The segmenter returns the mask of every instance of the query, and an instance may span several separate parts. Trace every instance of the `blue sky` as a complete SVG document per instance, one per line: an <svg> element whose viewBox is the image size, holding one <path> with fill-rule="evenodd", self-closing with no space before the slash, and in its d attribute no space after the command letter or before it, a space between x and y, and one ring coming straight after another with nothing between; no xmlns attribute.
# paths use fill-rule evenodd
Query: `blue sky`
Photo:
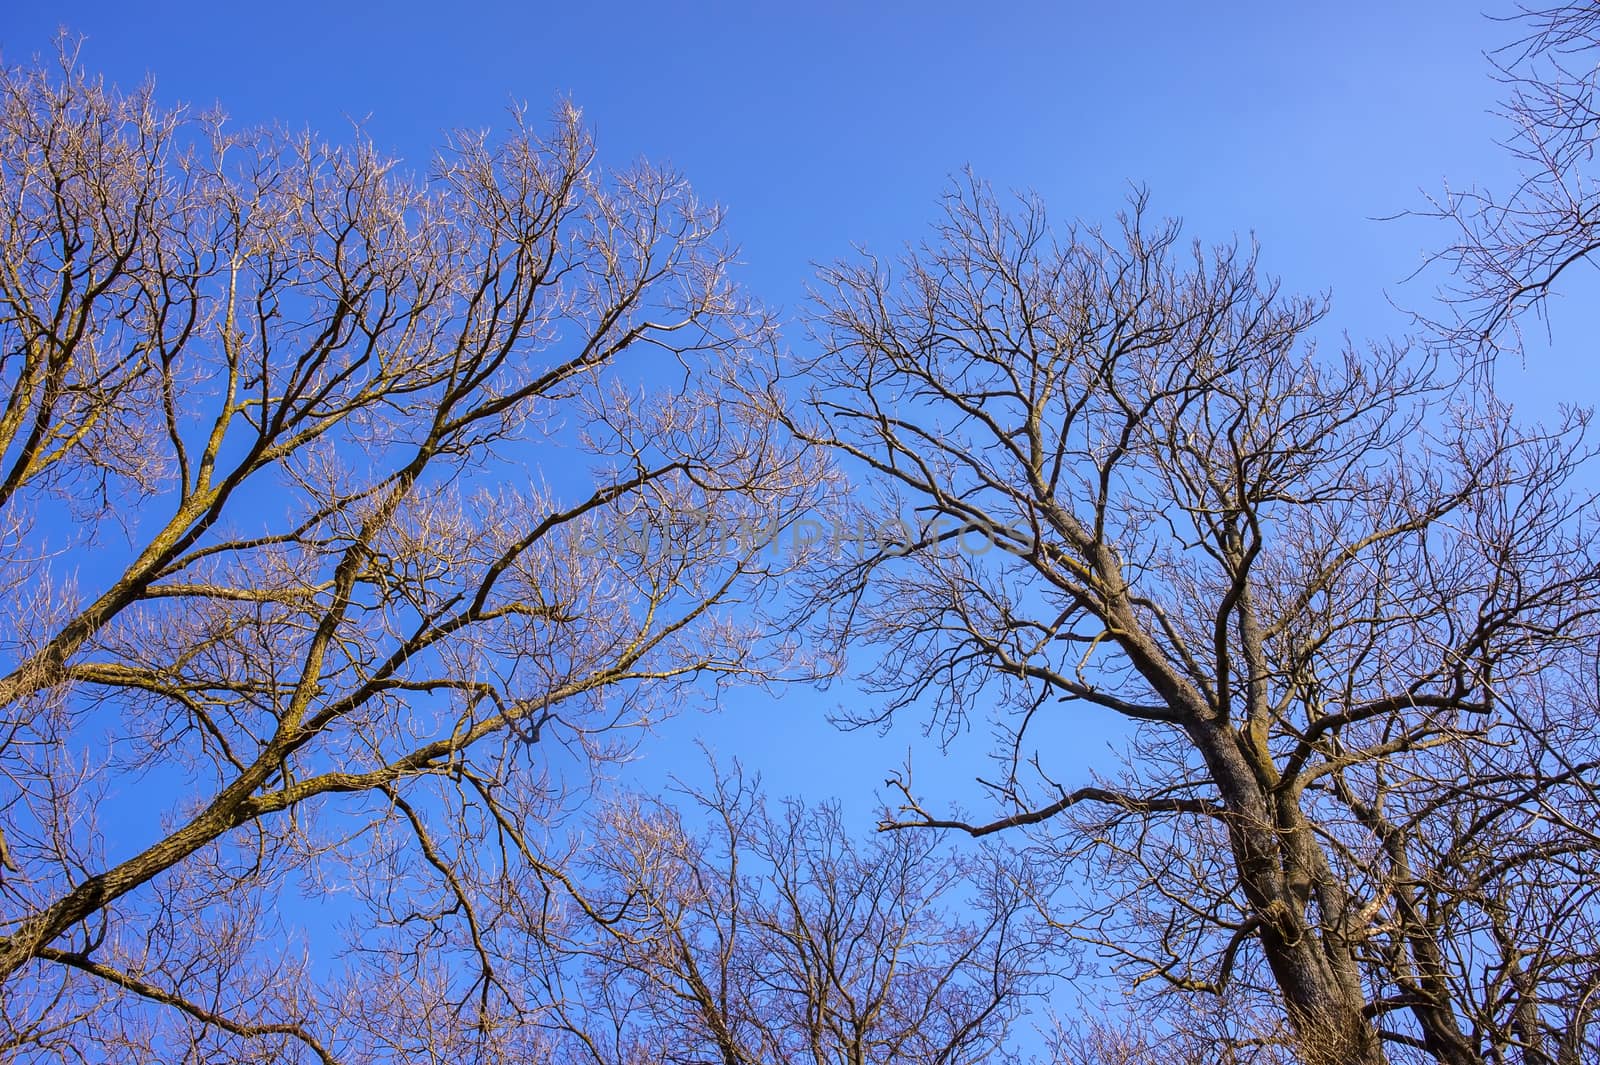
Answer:
<svg viewBox="0 0 1600 1065"><path fill-rule="evenodd" d="M58 24L85 36L84 64L127 86L153 75L164 102L219 103L241 124L276 121L338 137L351 120L420 170L447 129L503 127L513 100L541 111L570 96L598 133L602 160L617 165L639 155L678 166L704 196L728 206L730 233L743 249L746 282L760 297L792 314L801 305L811 263L847 254L856 242L887 252L920 235L951 175L968 165L999 188L1037 191L1058 218L1110 219L1133 181L1150 185L1156 212L1186 217L1190 234L1212 241L1255 232L1267 266L1293 290L1333 292L1333 327L1360 338L1398 335L1407 323L1390 304L1426 305L1426 287L1399 284L1446 235L1425 222L1375 220L1421 204L1445 182L1507 184L1507 163L1492 142L1503 129L1489 113L1497 94L1481 52L1505 40L1508 31L1460 2L1199 5L1195 4L708 3L503 4L147 3L90 3L9 5L0 14L0 55L11 64L49 50ZM681 719L647 747L641 780L683 763L695 734L765 772L773 789L864 804L911 737L838 736L822 720L828 704L851 696L839 688L824 697L798 691L774 706L759 697L736 700L721 717ZM1571 348L1510 374L1505 388L1529 411L1544 412L1560 387L1594 378L1586 353ZM987 741L981 727L944 772L970 776Z"/></svg>

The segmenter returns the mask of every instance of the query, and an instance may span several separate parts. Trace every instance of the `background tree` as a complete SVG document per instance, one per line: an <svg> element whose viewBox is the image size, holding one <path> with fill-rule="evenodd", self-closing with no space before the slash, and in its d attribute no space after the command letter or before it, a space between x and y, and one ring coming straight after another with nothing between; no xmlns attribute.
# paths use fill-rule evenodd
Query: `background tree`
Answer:
<svg viewBox="0 0 1600 1065"><path fill-rule="evenodd" d="M1490 353L1520 344L1520 322L1527 313L1546 321L1550 296L1558 293L1558 282L1578 283L1575 277L1600 251L1600 189L1589 169L1600 134L1600 111L1596 99L1600 68L1595 59L1600 42L1600 3L1582 0L1545 6L1521 6L1507 21L1518 35L1490 56L1506 92L1502 115L1509 130L1504 143L1518 169L1516 184L1501 194L1475 184L1462 191L1447 190L1430 212L1450 222L1455 236L1439 259L1451 274L1443 295L1456 314L1449 321L1431 323L1453 342L1485 346Z"/></svg>
<svg viewBox="0 0 1600 1065"><path fill-rule="evenodd" d="M1581 413L1552 428L1518 429L1505 411L1426 359L1392 347L1318 349L1322 305L1282 294L1247 249L1183 247L1176 223L1153 223L1140 196L1117 227L1052 229L1031 199L1009 212L975 182L953 192L932 238L891 266L871 258L826 270L819 298L811 416L797 431L852 461L878 492L866 525L913 513L910 537L859 554L817 587L825 635L880 651L867 680L885 699L874 720L916 708L954 737L978 714L998 735L993 821L943 814L905 776L892 829L958 829L977 836L1033 825L1040 879L1061 886L1053 902L1063 926L1100 952L1121 984L1186 1014L1217 1012L1191 1002L1233 1002L1248 1024L1218 1031L1219 1048L1272 1045L1307 1062L1575 1062L1595 1055L1596 920L1593 774L1600 761L1593 729L1599 576L1594 505L1571 486L1587 454ZM1111 714L1127 726L1126 758L1080 785L1063 782L1056 754L1085 713Z"/></svg>
<svg viewBox="0 0 1600 1065"><path fill-rule="evenodd" d="M770 324L730 281L718 217L674 174L645 166L605 173L572 109L543 137L520 119L503 140L459 134L418 182L358 137L348 147L158 107L148 88L124 95L84 75L68 50L59 68L10 68L0 75L0 473L5 628L0 659L0 1053L12 1060L463 1061L529 1052L528 996L502 973L502 958L522 955L526 921L504 904L531 878L558 875L563 795L628 742L617 735L726 680L762 680L796 664L762 618L761 597L785 557L729 530L779 527L811 501L820 469L773 427L763 366L771 366ZM276 903L298 893L322 904L327 917L290 927Z"/></svg>
<svg viewBox="0 0 1600 1065"><path fill-rule="evenodd" d="M773 814L753 783L734 771L703 792L684 792L684 810L644 797L624 796L599 815L558 935L536 940L558 944L551 958L530 968L549 979L555 1062L720 1062L726 1065L791 1062L843 1065L871 1062L950 1063L1017 1060L1012 1031L1033 995L1044 991L1050 944L1031 904L1026 871L993 848L975 855L958 855L929 836L881 836L864 845L853 840L837 807L786 802Z"/></svg>

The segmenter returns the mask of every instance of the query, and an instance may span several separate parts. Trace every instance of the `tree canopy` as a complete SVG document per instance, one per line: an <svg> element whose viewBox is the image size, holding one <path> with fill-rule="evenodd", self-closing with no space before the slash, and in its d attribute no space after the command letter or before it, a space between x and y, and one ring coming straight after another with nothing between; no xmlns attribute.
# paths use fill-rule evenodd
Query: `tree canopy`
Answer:
<svg viewBox="0 0 1600 1065"><path fill-rule="evenodd" d="M1053 221L1040 199L958 177L923 239L890 256L865 249L818 269L811 304L786 324L743 288L721 215L670 168L605 166L577 109L449 137L418 174L369 141L249 127L105 85L65 42L55 61L0 69L0 1027L0 1056L21 1061L766 1063L970 1062L1573 1065L1600 1058L1600 514L1587 406L1528 422L1493 387L1503 356L1600 251L1593 159L1600 8L1588 2L1521 11L1496 54L1517 185L1444 192L1432 206L1445 285L1405 341L1335 335L1327 304L1270 275L1254 242L1193 240L1138 187L1114 220ZM977 804L902 768L883 780L881 817L859 825L829 796L769 797L734 757L681 768L665 796L628 786L623 770L666 715L796 683L832 685L847 725L921 728L959 760L990 739ZM1121 748L1083 771L1077 735L1110 721Z"/></svg>

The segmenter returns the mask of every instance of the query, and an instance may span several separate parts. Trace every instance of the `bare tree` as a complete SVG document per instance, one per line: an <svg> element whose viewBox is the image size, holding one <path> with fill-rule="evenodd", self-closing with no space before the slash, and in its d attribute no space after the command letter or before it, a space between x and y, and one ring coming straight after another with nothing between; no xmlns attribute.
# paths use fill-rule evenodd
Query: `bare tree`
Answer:
<svg viewBox="0 0 1600 1065"><path fill-rule="evenodd" d="M731 282L718 217L674 174L645 166L602 172L575 111L564 109L546 137L517 120L506 138L458 134L416 181L358 136L347 146L158 107L149 88L122 94L83 74L68 47L61 62L0 73L0 504L4 574L0 680L0 1055L19 1060L462 1061L532 1053L529 998L501 972L527 931L501 900L560 873L562 799L642 725L723 681L760 680L804 665L763 619L762 597L788 557L733 529L778 528L810 504L820 470L770 419L771 325ZM295 895L318 901L326 918L292 921L277 906Z"/></svg>
<svg viewBox="0 0 1600 1065"><path fill-rule="evenodd" d="M1057 920L1101 955L1124 988L1186 1016L1227 1001L1251 1022L1216 1036L1233 1053L1252 1045L1310 1062L1578 1062L1595 1056L1596 918L1596 771L1597 513L1572 480L1588 456L1581 413L1552 428L1519 429L1504 410L1402 348L1317 348L1321 304L1284 295L1238 246L1184 249L1176 223L1153 223L1140 195L1117 227L1052 229L1034 200L1007 211L981 183L953 192L933 237L892 265L869 259L824 271L806 437L839 453L878 489L863 523L907 530L848 558L817 586L827 636L878 648L868 680L884 698L865 720L915 710L955 738L977 714L997 733L993 820L944 814L905 777L890 829L952 828L978 836L1032 826L1040 878L1058 884ZM1123 765L1101 765L1089 782L1065 782L1053 755L1089 713L1120 719L1129 737Z"/></svg>
<svg viewBox="0 0 1600 1065"><path fill-rule="evenodd" d="M636 796L615 802L598 818L577 890L567 905L565 938L542 936L536 941L560 943L553 957L531 968L549 979L557 1050L549 1060L602 1063L723 1063L812 1062L822 1065L877 1063L949 1063L1013 1060L1011 1032L1031 997L1046 988L1042 965L1050 946L1031 906L1025 871L996 849L964 857L927 836L881 836L866 846L852 841L837 808L788 802L771 814L754 783L734 772L703 792L684 792L685 810Z"/></svg>
<svg viewBox="0 0 1600 1065"><path fill-rule="evenodd" d="M1506 92L1502 113L1509 130L1504 144L1519 169L1516 184L1500 193L1475 185L1447 191L1433 205L1432 214L1451 223L1455 237L1438 259L1451 271L1445 299L1458 313L1443 325L1443 335L1453 342L1484 346L1491 352L1520 344L1520 321L1527 313L1546 320L1550 297L1600 253L1600 186L1589 171L1600 136L1600 62L1600 5L1588 0L1544 6L1523 6L1506 21L1521 32L1490 56Z"/></svg>
<svg viewBox="0 0 1600 1065"><path fill-rule="evenodd" d="M1191 997L1185 1010L1154 1013L1135 995L1097 1002L1095 1009L1058 1019L1047 1035L1050 1060L1063 1065L1295 1065L1297 1059L1281 1011L1264 1010L1259 1003L1251 1004L1232 996Z"/></svg>

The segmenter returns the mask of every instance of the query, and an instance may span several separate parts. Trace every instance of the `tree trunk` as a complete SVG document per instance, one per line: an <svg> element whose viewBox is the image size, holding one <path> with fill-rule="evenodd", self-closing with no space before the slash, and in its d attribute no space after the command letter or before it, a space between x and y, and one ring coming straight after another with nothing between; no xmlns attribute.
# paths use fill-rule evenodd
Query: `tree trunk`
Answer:
<svg viewBox="0 0 1600 1065"><path fill-rule="evenodd" d="M1326 941L1323 929L1311 925L1306 918L1310 879L1290 875L1305 844L1314 847L1315 842L1287 839L1269 797L1241 749L1239 736L1230 726L1203 719L1190 727L1190 735L1206 760L1228 812L1227 825L1236 869L1246 896L1260 922L1260 942L1296 1034L1299 1054L1306 1065L1387 1065L1374 1025L1364 1015L1365 998L1344 944ZM1291 835L1308 831L1302 824L1289 829Z"/></svg>

